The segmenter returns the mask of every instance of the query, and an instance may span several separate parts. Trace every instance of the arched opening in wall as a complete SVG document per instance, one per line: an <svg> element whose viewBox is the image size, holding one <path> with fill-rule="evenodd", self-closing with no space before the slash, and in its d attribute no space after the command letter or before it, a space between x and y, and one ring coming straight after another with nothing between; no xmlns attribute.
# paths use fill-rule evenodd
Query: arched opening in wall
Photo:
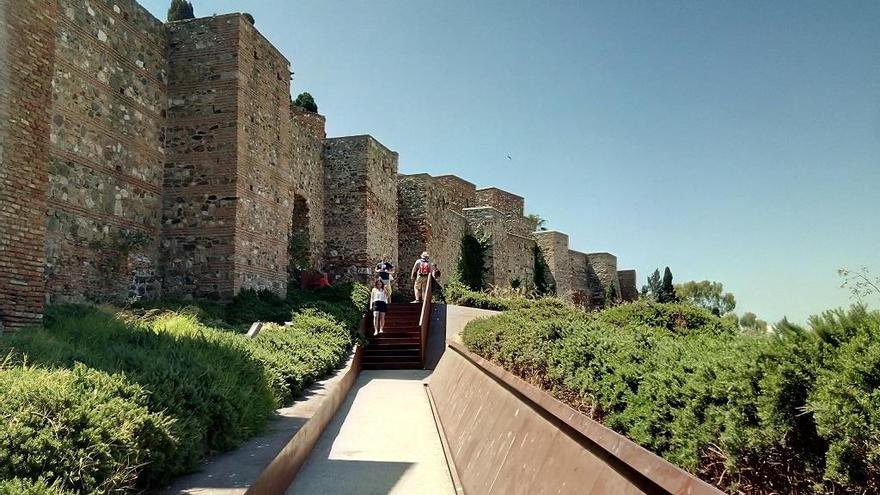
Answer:
<svg viewBox="0 0 880 495"><path fill-rule="evenodd" d="M288 283L290 287L299 287L302 282L303 275L310 267L310 243L309 220L309 208L306 199L299 195L295 195L294 202L288 248Z"/></svg>

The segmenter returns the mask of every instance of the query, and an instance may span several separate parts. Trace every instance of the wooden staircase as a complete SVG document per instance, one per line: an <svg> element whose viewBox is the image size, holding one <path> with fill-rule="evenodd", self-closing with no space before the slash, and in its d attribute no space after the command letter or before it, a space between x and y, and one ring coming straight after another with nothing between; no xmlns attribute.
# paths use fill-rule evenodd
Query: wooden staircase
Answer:
<svg viewBox="0 0 880 495"><path fill-rule="evenodd" d="M429 280L425 293L425 303L389 303L383 334L373 336L372 313L366 313L363 327L368 343L364 349L362 369L423 369L431 308L431 284Z"/></svg>

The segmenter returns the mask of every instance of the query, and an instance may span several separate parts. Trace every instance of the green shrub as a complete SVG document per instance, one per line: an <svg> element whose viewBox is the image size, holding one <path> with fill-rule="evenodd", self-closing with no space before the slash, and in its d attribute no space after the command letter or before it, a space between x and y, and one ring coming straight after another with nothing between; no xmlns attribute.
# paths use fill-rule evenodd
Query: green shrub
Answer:
<svg viewBox="0 0 880 495"><path fill-rule="evenodd" d="M272 374L273 390L280 401L286 402L300 394L307 387L341 365L351 342L349 331L331 316L313 309L308 309L293 315L291 327L283 327L273 324L266 325L256 338L249 342L249 346L255 357L265 364Z"/></svg>
<svg viewBox="0 0 880 495"><path fill-rule="evenodd" d="M810 396L808 408L814 414L819 433L830 442L825 473L827 478L844 485L854 485L880 489L880 313L869 313L861 306L849 312L835 311L812 318L811 324L834 351L826 360L827 364L818 373L815 392Z"/></svg>
<svg viewBox="0 0 880 495"><path fill-rule="evenodd" d="M200 302L166 301L128 311L77 305L50 306L46 311L45 327L0 337L0 356L10 355L15 367L0 368L0 444L22 446L22 450L8 449L0 454L0 479L20 478L5 485L11 491L20 485L37 493L57 493L56 487L89 494L157 488L174 476L193 470L206 455L230 449L262 430L274 409L302 393L303 389L342 364L370 295L364 285L350 284L314 291L292 291L285 300L270 292L243 291L229 306ZM292 321L286 328L270 322L256 339L247 339L240 329L253 321ZM3 397L12 390L15 401ZM23 362L39 368L25 368Z"/></svg>
<svg viewBox="0 0 880 495"><path fill-rule="evenodd" d="M170 452L178 448L173 429L173 419L162 413L148 411L148 395L142 386L131 384L123 375L111 375L77 364L70 370L51 370L17 366L0 369L0 442L4 447L0 452L0 479L21 479L0 485L0 493L61 493L60 487L78 493L106 493L134 488L141 465L157 461L157 453ZM55 481L53 487L41 482L41 478Z"/></svg>
<svg viewBox="0 0 880 495"><path fill-rule="evenodd" d="M112 374L121 373L131 382L144 388L149 411L163 411L174 419L170 434L178 441L175 445L153 451L150 462L141 469L139 481L146 486L156 486L176 475L196 468L200 460L210 453L229 449L262 429L277 404L269 388L268 371L246 349L243 337L203 326L191 315L167 313L147 321L135 320L124 321L110 314L91 309L81 309L79 318L55 318L45 329L22 332L0 340L0 354L10 350L27 356L29 362L49 368L73 368L78 363Z"/></svg>
<svg viewBox="0 0 880 495"><path fill-rule="evenodd" d="M677 464L730 491L742 493L877 493L880 479L880 314L858 306L848 311L833 311L811 319L809 330L782 321L771 335L742 334L733 323L689 305L646 302L619 306L599 313L582 313L569 307L537 306L471 322L461 337L470 349L502 365L602 421L610 427Z"/></svg>
<svg viewBox="0 0 880 495"><path fill-rule="evenodd" d="M0 480L0 495L69 495L73 492L66 491L56 485L51 485L47 483L42 479L35 481L14 478L12 479Z"/></svg>

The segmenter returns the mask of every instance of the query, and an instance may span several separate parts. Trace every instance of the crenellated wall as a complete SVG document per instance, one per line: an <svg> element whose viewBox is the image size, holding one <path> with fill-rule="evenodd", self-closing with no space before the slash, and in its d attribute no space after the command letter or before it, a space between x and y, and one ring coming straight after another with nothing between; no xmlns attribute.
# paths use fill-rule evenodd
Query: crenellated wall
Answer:
<svg viewBox="0 0 880 495"><path fill-rule="evenodd" d="M325 190L325 235L326 241L325 270L335 282L353 280L368 281L373 278L373 267L383 255L388 255L391 262L396 265L398 260L397 154L387 149L370 135L329 138L324 141Z"/></svg>
<svg viewBox="0 0 880 495"><path fill-rule="evenodd" d="M238 63L238 149L236 193L237 199L235 222L234 289L236 293L243 289L267 289L282 295L286 292L288 276L288 243L293 215L295 184L298 178L291 163L292 116L290 110L290 62L240 14L232 18L239 24Z"/></svg>
<svg viewBox="0 0 880 495"><path fill-rule="evenodd" d="M11 328L40 322L44 302L117 301L164 296L228 300L242 289L268 289L281 294L308 269L324 270L333 282L372 280L374 264L385 254L399 267L397 288L410 290L409 270L421 252L427 250L441 269L444 284L457 268L462 238L470 233L489 241L487 284L534 286L535 246L542 250L558 294L572 298L573 291L603 296L611 284L624 298L635 297L635 273L617 272L616 258L606 253L587 255L568 250L568 236L554 232L533 232L524 215L524 198L495 187L481 188L457 176L398 175L398 155L368 135L326 138L325 117L291 105L290 62L239 13L162 24L134 0L23 0L0 3L0 93L0 325Z"/></svg>
<svg viewBox="0 0 880 495"><path fill-rule="evenodd" d="M324 218L325 200L324 181L323 141L326 137L324 116L307 111L291 104L290 109L292 121L291 132L291 164L293 175L293 185L294 199L301 199L294 206L294 221L302 219L307 227L305 235L308 239L308 259L312 267L321 268L325 249Z"/></svg>

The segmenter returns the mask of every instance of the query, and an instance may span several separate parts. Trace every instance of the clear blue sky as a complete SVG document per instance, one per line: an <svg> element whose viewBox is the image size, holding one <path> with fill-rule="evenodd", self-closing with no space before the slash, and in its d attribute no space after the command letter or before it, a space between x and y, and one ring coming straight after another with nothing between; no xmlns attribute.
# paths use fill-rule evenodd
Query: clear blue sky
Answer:
<svg viewBox="0 0 880 495"><path fill-rule="evenodd" d="M860 1L508 1L393 1L271 0L257 1L193 0L197 16L246 10L254 15L258 29L290 58L295 72L293 92L310 91L315 97L332 136L368 133L399 153L401 172L455 173L481 186L495 185L526 197L526 209L548 218L550 227L569 233L574 250L615 252L621 268L637 268L640 286L653 268L670 265L677 281L709 279L720 281L737 296L737 312L751 311L772 322L786 315L798 322L823 309L849 304L849 294L840 288L836 268L866 265L880 276L880 1ZM170 0L146 0L142 2L162 20Z"/></svg>

